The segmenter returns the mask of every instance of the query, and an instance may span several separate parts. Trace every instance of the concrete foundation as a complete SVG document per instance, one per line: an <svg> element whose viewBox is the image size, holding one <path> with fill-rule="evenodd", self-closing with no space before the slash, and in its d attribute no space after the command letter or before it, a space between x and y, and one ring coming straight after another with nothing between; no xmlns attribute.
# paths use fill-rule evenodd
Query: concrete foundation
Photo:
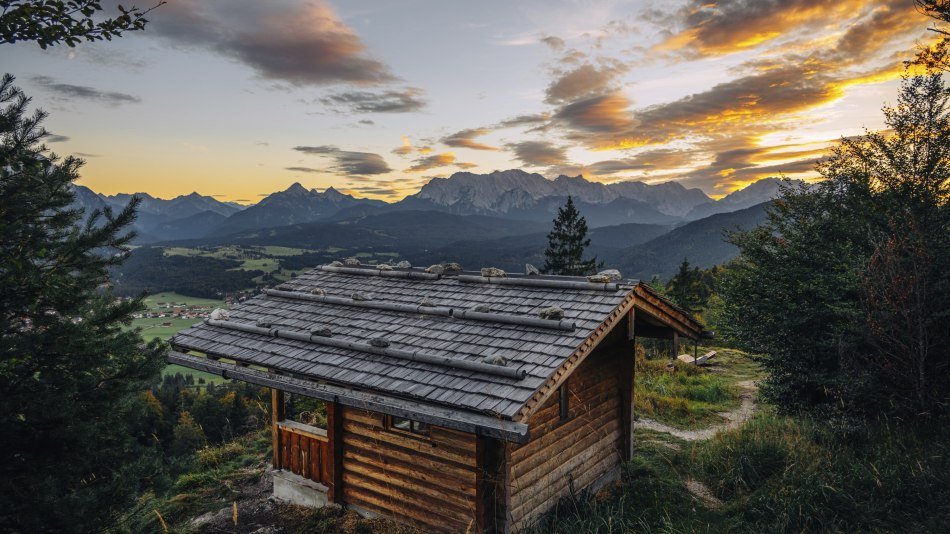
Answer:
<svg viewBox="0 0 950 534"><path fill-rule="evenodd" d="M293 504L315 508L324 507L328 502L327 494L328 488L324 485L305 478L286 470L272 470L274 489L274 497Z"/></svg>

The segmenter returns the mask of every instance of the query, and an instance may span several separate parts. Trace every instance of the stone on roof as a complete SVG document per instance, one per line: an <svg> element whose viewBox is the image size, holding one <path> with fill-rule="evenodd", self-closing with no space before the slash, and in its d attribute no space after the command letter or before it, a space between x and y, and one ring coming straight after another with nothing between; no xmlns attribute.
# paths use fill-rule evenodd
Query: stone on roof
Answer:
<svg viewBox="0 0 950 534"><path fill-rule="evenodd" d="M507 275L505 271L499 268L495 267L488 267L480 269L481 276L486 277L506 277Z"/></svg>
<svg viewBox="0 0 950 534"><path fill-rule="evenodd" d="M306 272L229 310L227 325L214 320L182 330L170 341L177 351L201 353L283 373L322 384L330 384L431 405L512 421L534 394L600 326L636 287L623 284L590 284L582 278L513 275L506 278L484 278L477 272L448 277L426 274L420 269L382 274L374 267L316 269ZM549 321L538 317L538 310L552 307L563 309L563 320ZM485 371L487 357L504 359L507 365L494 374ZM399 348L377 348L370 344L378 337ZM372 301L358 301L357 295L373 295ZM420 305L426 300L439 303L432 307ZM266 329L252 326L259 323L274 325ZM332 338L320 336L325 330L332 331Z"/></svg>

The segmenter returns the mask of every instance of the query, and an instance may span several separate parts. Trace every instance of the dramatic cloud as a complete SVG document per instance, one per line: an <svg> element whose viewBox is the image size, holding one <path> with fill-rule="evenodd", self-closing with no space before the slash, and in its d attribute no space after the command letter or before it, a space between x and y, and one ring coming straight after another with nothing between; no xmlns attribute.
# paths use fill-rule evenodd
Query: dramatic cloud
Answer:
<svg viewBox="0 0 950 534"><path fill-rule="evenodd" d="M293 167L285 167L285 170L296 172L309 173L317 173L322 172L318 169L307 167L295 166Z"/></svg>
<svg viewBox="0 0 950 534"><path fill-rule="evenodd" d="M550 166L563 164L567 162L566 149L549 142L543 141L523 141L525 142L513 143L506 145L507 148L513 151L517 159L527 166Z"/></svg>
<svg viewBox="0 0 950 534"><path fill-rule="evenodd" d="M337 173L349 175L374 175L387 173L392 170L381 156L374 153L346 151L333 146L296 146L293 150L306 154L328 157L333 160L335 164L330 168Z"/></svg>
<svg viewBox="0 0 950 534"><path fill-rule="evenodd" d="M141 102L140 98L129 94L117 92L104 91L87 86L73 85L59 82L48 76L34 76L31 81L50 93L62 99L67 100L80 99L93 101L112 106Z"/></svg>
<svg viewBox="0 0 950 534"><path fill-rule="evenodd" d="M415 161L413 165L406 170L408 172L421 172L435 168L447 166L455 164L456 160L456 156L451 152L447 152L443 153L437 154L420 158Z"/></svg>
<svg viewBox="0 0 950 534"><path fill-rule="evenodd" d="M573 69L556 71L557 76L546 89L546 102L553 104L572 102L580 98L600 95L617 90L617 79L630 70L628 66L616 60L610 60L599 66L588 63L583 64Z"/></svg>
<svg viewBox="0 0 950 534"><path fill-rule="evenodd" d="M915 14L913 2L901 0L880 0L876 1L850 0L833 1L821 0L722 0L714 3L704 0L692 0L680 12L677 18L682 28L660 44L657 49L683 52L690 57L720 55L748 49L791 35L804 35L827 26L830 21L841 21L864 15L869 11L882 7L892 13L898 26L902 26L908 22L919 25L919 15ZM879 39L880 35L871 32L863 38ZM894 28L887 27L888 33Z"/></svg>
<svg viewBox="0 0 950 534"><path fill-rule="evenodd" d="M50 134L46 136L45 141L49 143L57 143L69 141L71 138L67 136L55 134Z"/></svg>
<svg viewBox="0 0 950 534"><path fill-rule="evenodd" d="M339 19L332 7L322 0L297 3L283 1L238 3L222 0L181 0L165 5L150 17L149 33L169 39L175 44L202 47L245 64L255 70L261 77L301 85L319 85L341 83L376 84L392 82L397 79L384 64L370 56L363 42L353 29Z"/></svg>
<svg viewBox="0 0 950 534"><path fill-rule="evenodd" d="M401 90L389 90L380 92L360 91L352 91L333 94L320 99L323 104L334 107L343 107L354 113L402 113L418 111L424 107L426 103L421 97L423 90L416 88L408 88Z"/></svg>
<svg viewBox="0 0 950 534"><path fill-rule="evenodd" d="M685 185L698 185L707 187L711 184L726 193L742 188L762 178L786 175L799 175L812 172L817 164L827 152L826 143L816 143L811 147L804 147L796 145L758 146L756 139L746 138L737 138L712 142L707 148L716 155L708 164L675 177Z"/></svg>
<svg viewBox="0 0 950 534"><path fill-rule="evenodd" d="M495 151L500 149L496 147L476 141L475 138L491 133L491 129L487 128L474 128L462 130L446 137L442 138L441 142L447 146L459 148L467 148L477 150L484 150Z"/></svg>

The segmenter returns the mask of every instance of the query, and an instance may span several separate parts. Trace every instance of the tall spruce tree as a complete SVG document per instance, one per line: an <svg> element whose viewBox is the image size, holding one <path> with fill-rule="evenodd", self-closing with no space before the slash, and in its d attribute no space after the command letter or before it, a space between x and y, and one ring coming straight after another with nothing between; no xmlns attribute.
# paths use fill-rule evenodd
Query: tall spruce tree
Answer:
<svg viewBox="0 0 950 534"><path fill-rule="evenodd" d="M134 439L128 412L164 364L159 342L144 345L138 333L122 328L130 323L132 313L143 308L141 300L118 300L108 292L108 269L122 262L132 233L124 231L135 218L136 198L121 212L86 213L73 207L75 182L82 161L71 156L61 160L41 143L47 133L41 126L45 113L28 114L29 99L14 85L12 76L6 75L0 85L0 367L0 530L79 532L103 529L135 499L142 473L149 459L146 448Z"/></svg>
<svg viewBox="0 0 950 534"><path fill-rule="evenodd" d="M781 409L793 411L915 415L945 413L950 406L950 111L950 94L939 75L905 78L895 106L883 108L888 131L845 139L817 169L827 179L814 185L786 189L770 210L767 222L758 228L731 237L742 253L723 276L721 290L725 303L721 326L733 340L752 352L763 354L763 363L769 374L761 391Z"/></svg>
<svg viewBox="0 0 950 534"><path fill-rule="evenodd" d="M583 259L584 251L590 244L590 239L586 237L588 229L586 221L576 208L570 195L565 205L559 209L557 218L553 222L553 229L548 235L548 246L544 253L545 257L544 272L549 274L579 276L591 274L602 265L598 263L596 257L587 260Z"/></svg>

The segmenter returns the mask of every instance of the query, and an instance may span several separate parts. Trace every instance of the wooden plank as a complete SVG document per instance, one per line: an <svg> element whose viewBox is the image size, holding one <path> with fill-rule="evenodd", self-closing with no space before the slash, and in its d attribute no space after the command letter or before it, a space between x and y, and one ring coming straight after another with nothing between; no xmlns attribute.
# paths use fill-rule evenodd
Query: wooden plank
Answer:
<svg viewBox="0 0 950 534"><path fill-rule="evenodd" d="M621 437L621 461L628 461L633 458L634 405L634 399L635 347L631 347L626 351L618 351L616 357L620 359L619 386L619 413Z"/></svg>
<svg viewBox="0 0 950 534"><path fill-rule="evenodd" d="M454 473L467 473L474 485L475 478L475 465L474 458L470 466L428 455L422 455L413 450L391 445L373 440L368 440L363 436L346 432L344 438L346 450L360 453L360 454L391 458L415 465L422 469L437 471L442 470L450 471Z"/></svg>
<svg viewBox="0 0 950 534"><path fill-rule="evenodd" d="M512 506L511 510L512 522L516 527L518 523L525 524L550 509L551 505L559 499L566 496L570 493L569 484L569 471L552 474L552 481L562 480L563 484L556 487L552 485L545 486L546 491L537 493L530 498ZM576 491L582 491L599 478L610 471L612 465L616 465L616 460L608 454L594 464L580 471L574 485Z"/></svg>
<svg viewBox="0 0 950 534"><path fill-rule="evenodd" d="M299 448L300 438L299 434L293 434L289 432L284 433L289 437L290 445L290 471L299 475L300 463L300 452Z"/></svg>
<svg viewBox="0 0 950 534"><path fill-rule="evenodd" d="M347 472L344 476L344 483L349 487L353 487L355 491L348 491L348 503L357 504L354 498L369 492L374 493L380 497L378 504L390 512L407 515L428 525L445 527L455 524L463 527L474 522L475 506L474 500L466 507L431 498L403 487L380 484L375 480L353 472Z"/></svg>
<svg viewBox="0 0 950 534"><path fill-rule="evenodd" d="M467 495L456 490L450 491L430 483L391 469L357 461L347 461L345 470L348 475L357 474L371 480L383 486L390 486L402 488L426 497L416 505L434 500L464 509L471 507L475 501L475 495ZM471 492L474 493L475 488L471 487Z"/></svg>
<svg viewBox="0 0 950 534"><path fill-rule="evenodd" d="M272 462L275 469L281 469L280 458L280 450L281 446L280 439L279 423L285 419L285 410L284 395L283 391L271 387L272 439Z"/></svg>
<svg viewBox="0 0 950 534"><path fill-rule="evenodd" d="M456 470L452 470L445 466L435 469L422 468L418 465L395 459L390 455L379 453L373 454L364 450L347 447L344 456L344 469L348 469L352 461L373 466L380 470L389 470L402 476L413 478L447 492L454 492L475 497L476 490L472 473Z"/></svg>
<svg viewBox="0 0 950 534"><path fill-rule="evenodd" d="M328 496L329 502L342 502L344 478L343 459L344 440L343 423L344 416L343 408L339 402L335 400L326 404L328 432L329 438L326 462L327 466L326 473L329 490Z"/></svg>
<svg viewBox="0 0 950 534"><path fill-rule="evenodd" d="M432 511L413 503L403 503L389 496L377 493L368 488L359 487L347 488L348 502L378 514L383 517L390 517L405 523L422 527L427 532L437 532L454 533L467 532L474 523L474 516L470 519L455 517L445 517L438 511Z"/></svg>
<svg viewBox="0 0 950 534"><path fill-rule="evenodd" d="M450 460L459 464L474 466L474 458L475 450L468 451L455 449L454 447L444 446L440 443L415 438L398 433L380 429L348 418L343 425L345 432L351 432L355 434L362 435L380 442L401 447L408 450L416 451L420 454L434 456Z"/></svg>
<svg viewBox="0 0 950 534"><path fill-rule="evenodd" d="M285 420L278 423L278 427L287 432L295 433L308 438L326 442L328 439L326 430L321 428L303 424L295 421Z"/></svg>
<svg viewBox="0 0 950 534"><path fill-rule="evenodd" d="M281 469L290 469L291 461L291 452L290 437L293 435L281 430Z"/></svg>

